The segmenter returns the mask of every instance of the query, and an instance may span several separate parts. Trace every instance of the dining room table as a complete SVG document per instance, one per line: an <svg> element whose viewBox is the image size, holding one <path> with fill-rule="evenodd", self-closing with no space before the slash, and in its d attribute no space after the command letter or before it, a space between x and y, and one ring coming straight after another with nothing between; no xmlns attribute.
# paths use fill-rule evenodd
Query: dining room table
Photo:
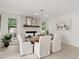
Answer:
<svg viewBox="0 0 79 59"><path fill-rule="evenodd" d="M29 37L25 37L25 38L27 42L29 41L33 44L35 44L35 42L39 42L39 36L33 36Z"/></svg>
<svg viewBox="0 0 79 59"><path fill-rule="evenodd" d="M31 42L31 43L33 46L33 54L34 52L34 48L35 42L39 42L39 37L37 36L34 36L30 37L25 37L26 41L27 42Z"/></svg>
<svg viewBox="0 0 79 59"><path fill-rule="evenodd" d="M25 38L27 42L31 42L31 43L33 46L33 54L34 52L34 48L35 42L39 43L39 37L41 36L33 36L29 37L25 37ZM52 44L53 43L53 39L54 35L53 37L52 35L50 44Z"/></svg>

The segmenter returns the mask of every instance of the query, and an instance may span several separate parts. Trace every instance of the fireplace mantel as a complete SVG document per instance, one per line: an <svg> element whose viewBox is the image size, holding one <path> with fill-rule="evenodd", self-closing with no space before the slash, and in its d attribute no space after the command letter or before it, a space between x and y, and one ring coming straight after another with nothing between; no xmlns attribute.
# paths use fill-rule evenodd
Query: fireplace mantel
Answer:
<svg viewBox="0 0 79 59"><path fill-rule="evenodd" d="M22 25L25 27L39 27L41 26L29 25Z"/></svg>

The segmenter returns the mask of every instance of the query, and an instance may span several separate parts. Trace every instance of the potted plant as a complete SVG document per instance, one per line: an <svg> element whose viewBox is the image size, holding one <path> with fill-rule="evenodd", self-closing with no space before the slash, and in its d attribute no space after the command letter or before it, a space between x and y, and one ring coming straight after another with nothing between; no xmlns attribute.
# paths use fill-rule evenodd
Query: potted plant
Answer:
<svg viewBox="0 0 79 59"><path fill-rule="evenodd" d="M4 35L2 39L1 39L4 45L4 47L8 47L9 45L9 43L11 40L12 35L9 33L8 33Z"/></svg>

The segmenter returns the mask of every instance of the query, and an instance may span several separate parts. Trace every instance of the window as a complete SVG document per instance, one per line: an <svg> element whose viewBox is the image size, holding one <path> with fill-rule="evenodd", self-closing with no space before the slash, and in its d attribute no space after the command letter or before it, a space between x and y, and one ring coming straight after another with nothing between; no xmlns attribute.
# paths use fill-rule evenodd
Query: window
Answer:
<svg viewBox="0 0 79 59"><path fill-rule="evenodd" d="M16 37L16 28L17 24L15 23L17 23L16 18L8 18L8 32L12 34L12 37Z"/></svg>
<svg viewBox="0 0 79 59"><path fill-rule="evenodd" d="M8 18L8 29L12 28L16 28L16 19L14 18Z"/></svg>

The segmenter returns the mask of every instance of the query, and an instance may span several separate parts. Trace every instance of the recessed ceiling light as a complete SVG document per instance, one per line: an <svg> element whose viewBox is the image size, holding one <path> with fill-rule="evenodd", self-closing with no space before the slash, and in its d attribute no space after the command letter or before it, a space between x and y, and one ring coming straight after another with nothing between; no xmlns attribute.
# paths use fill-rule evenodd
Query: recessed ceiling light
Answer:
<svg viewBox="0 0 79 59"><path fill-rule="evenodd" d="M34 15L39 15L39 13L35 13Z"/></svg>
<svg viewBox="0 0 79 59"><path fill-rule="evenodd" d="M45 18L49 16L47 15L45 15Z"/></svg>

